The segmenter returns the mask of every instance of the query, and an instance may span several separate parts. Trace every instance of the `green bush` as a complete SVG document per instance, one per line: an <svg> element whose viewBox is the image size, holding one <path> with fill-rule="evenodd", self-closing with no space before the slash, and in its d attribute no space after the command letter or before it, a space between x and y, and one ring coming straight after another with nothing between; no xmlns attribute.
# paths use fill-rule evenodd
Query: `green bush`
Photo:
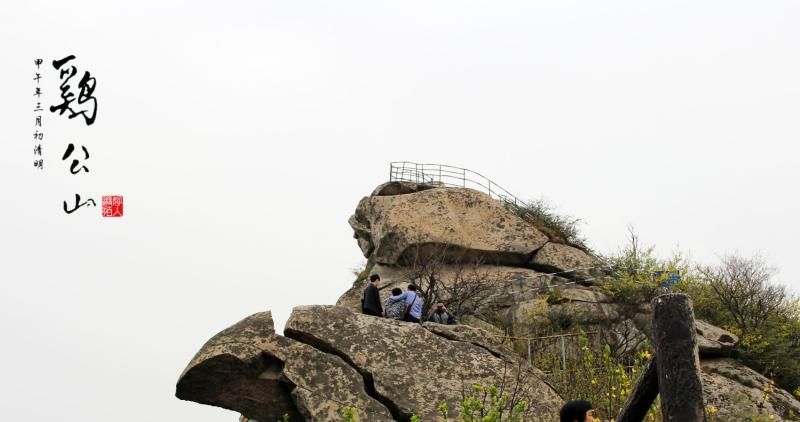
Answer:
<svg viewBox="0 0 800 422"><path fill-rule="evenodd" d="M770 279L775 272L760 256L744 257L733 255L725 255L716 266L700 266L695 276L681 281L675 289L687 293L692 299L696 318L701 319L732 332L740 337L736 356L742 363L776 382L782 388L792 391L800 386L800 305L796 299L787 293L784 287L773 283Z"/></svg>
<svg viewBox="0 0 800 422"><path fill-rule="evenodd" d="M344 407L341 412L342 417L341 422L359 422L357 414L357 409L353 407Z"/></svg>
<svg viewBox="0 0 800 422"><path fill-rule="evenodd" d="M531 223L538 229L546 235L550 241L574 246L589 252L586 242L580 231L580 219L574 218L570 216L558 214L553 206L543 199L537 200L515 205L506 203L507 208L520 217Z"/></svg>
<svg viewBox="0 0 800 422"><path fill-rule="evenodd" d="M641 246L637 235L629 228L629 243L616 253L601 257L609 273L602 281L600 285L610 296L619 302L633 304L648 303L656 296L666 290L660 286L669 278L670 273L678 274L683 281L689 281L694 278L694 273L687 258L679 252L675 252L668 259L660 259L656 255L654 246Z"/></svg>
<svg viewBox="0 0 800 422"><path fill-rule="evenodd" d="M550 373L550 379L564 398L587 400L593 404L595 418L602 420L612 420L618 416L637 379L644 371L645 364L651 356L646 343L640 350L633 361L627 364L619 358L613 357L609 346L605 345L601 351L593 351L587 335L581 330L579 337L580 352L578 356L567 357L564 368L560 357L554 354L539 361L540 368ZM648 413L646 421L661 421L660 402L656 401Z"/></svg>
<svg viewBox="0 0 800 422"><path fill-rule="evenodd" d="M523 400L514 401L513 396L508 393L501 394L500 390L494 386L487 387L475 384L471 388L471 394L467 394L462 400L459 410L459 422L522 422L522 417L527 409L527 402ZM450 421L449 416L449 411L446 403L441 403L438 408L444 422Z"/></svg>

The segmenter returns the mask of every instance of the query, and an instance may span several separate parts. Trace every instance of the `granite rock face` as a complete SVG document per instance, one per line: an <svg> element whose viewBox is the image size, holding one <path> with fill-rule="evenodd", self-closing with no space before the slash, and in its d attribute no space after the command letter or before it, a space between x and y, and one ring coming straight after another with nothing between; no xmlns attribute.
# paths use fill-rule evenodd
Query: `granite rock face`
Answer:
<svg viewBox="0 0 800 422"><path fill-rule="evenodd" d="M259 313L245 319L215 336L204 345L180 376L176 390L178 398L238 411L249 420L275 421L288 414L291 420L326 421L339 419L343 408L354 407L361 421L408 421L413 414L425 420L435 420L440 403L445 403L455 412L465 391L475 384L504 386L529 399L530 415L555 416L562 399L544 379L544 375L507 349L488 332L466 326L450 326L428 323L420 325L357 314L346 308L337 306L304 306L295 308L285 329L286 337L274 334L270 312Z"/></svg>
<svg viewBox="0 0 800 422"><path fill-rule="evenodd" d="M180 376L176 388L176 394L178 398L235 410L254 418L264 420L276 420L286 413L297 418L299 414L292 401L286 386L281 380L282 361L264 353L260 346L264 342L270 341L274 335L271 313L267 312L250 316L217 334L204 344Z"/></svg>
<svg viewBox="0 0 800 422"><path fill-rule="evenodd" d="M510 263L523 265L531 258L533 253L547 243L548 238L531 224L504 208L502 204L483 193L471 189L449 188L439 187L403 194L366 197L360 201L354 214L349 221L359 245L365 257L371 257L377 264L401 264L404 256L411 247L438 247L445 245L460 253L468 253L494 263Z"/></svg>
<svg viewBox="0 0 800 422"><path fill-rule="evenodd" d="M586 280L588 281L593 278L593 274L599 274L599 269L597 260L585 252L575 247L558 243L548 242L535 252L530 263L535 267L551 271L570 271L569 275L575 278Z"/></svg>
<svg viewBox="0 0 800 422"><path fill-rule="evenodd" d="M389 421L394 420L385 406L367 393L363 377L342 359L303 343L274 334L271 313L265 312L250 316L215 336L204 345L180 376L176 389L176 396L181 399L221 407L239 412L247 418L262 421L276 421L287 415L293 420L337 420L343 407L347 405L357 408L361 420Z"/></svg>
<svg viewBox="0 0 800 422"><path fill-rule="evenodd" d="M701 320L696 320L696 327L699 352L702 357L717 357L730 356L736 346L739 342L739 337L728 331L710 324Z"/></svg>
<svg viewBox="0 0 800 422"><path fill-rule="evenodd" d="M458 408L464 391L474 384L505 386L519 392L529 399L530 415L555 416L562 399L544 379L544 375L511 352L504 351L486 332L466 326L451 327L427 323L423 325L390 320L354 313L346 308L334 306L304 306L295 308L285 328L287 336L342 358L371 381L375 396L380 398L397 420L407 420L413 413L425 420L436 420L439 403L447 403L451 411Z"/></svg>
<svg viewBox="0 0 800 422"><path fill-rule="evenodd" d="M516 386L531 403L530 416L553 417L563 401L539 370L528 365L520 346L502 336L532 337L583 330L594 335L589 342L594 346L610 345L615 352L633 352L647 340L653 341L652 307L648 303L628 304L615 302L590 281L605 274L599 260L581 249L549 240L541 231L487 195L475 190L406 182L391 182L381 185L360 201L349 222L368 265L360 278L339 299L336 306L302 306L295 309L285 328L285 336L275 335L269 312L252 315L211 338L200 350L181 375L175 392L179 398L239 411L247 421L273 422L288 414L291 420L338 421L344 406L357 408L359 421L407 421L413 413L425 420L436 420L438 404L446 402L454 415L464 389L473 383ZM360 302L368 273L380 273L382 303L394 287L406 288L410 281L410 256L434 256L444 249L453 254L436 256L443 261L436 271L437 280L452 284L463 270L464 258L471 263L469 269L491 285L482 292L491 299L480 302L489 307L468 315L456 315L462 325L414 324L361 315ZM772 416L778 420L800 414L800 404L790 393L773 387L767 379L728 357L740 340L730 332L698 320L695 325L704 401L720 410L717 420L743 420L751 416Z"/></svg>
<svg viewBox="0 0 800 422"><path fill-rule="evenodd" d="M795 420L800 414L800 401L785 390L778 388L767 378L731 358L711 358L701 360L702 379L704 396L707 406L713 406L718 410L717 420L732 421L759 420L781 421L786 420Z"/></svg>

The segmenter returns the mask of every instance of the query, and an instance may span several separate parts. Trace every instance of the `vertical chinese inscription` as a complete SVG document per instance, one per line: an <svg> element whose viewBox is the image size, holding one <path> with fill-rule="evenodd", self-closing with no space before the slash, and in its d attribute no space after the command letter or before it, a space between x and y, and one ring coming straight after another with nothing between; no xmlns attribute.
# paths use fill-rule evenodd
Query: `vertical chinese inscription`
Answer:
<svg viewBox="0 0 800 422"><path fill-rule="evenodd" d="M94 95L96 80L88 71L84 71L82 77L78 78L79 71L75 65L76 55L69 55L59 60L53 60L52 65L58 72L58 77L61 82L59 87L61 104L49 106L49 111L60 116L67 112L67 116L70 120L81 115L86 126L91 126L95 121L97 113L97 101ZM87 161L90 157L88 148L84 145L79 145L80 152L74 143L69 142L62 156L62 161L67 161L69 172L72 176L82 173L90 173ZM65 213L70 214L85 206L96 207L96 201L90 197L81 202L81 194L75 193L74 206L63 200L63 209Z"/></svg>
<svg viewBox="0 0 800 422"><path fill-rule="evenodd" d="M42 124L42 113L41 100L42 92L40 84L42 77L40 72L40 68L43 61L41 58L34 59L35 70L33 79L35 82L33 97L35 97L34 118L34 130L33 137L34 141L33 150L34 158L33 163L34 167L42 170L44 169L42 143L44 139L44 136Z"/></svg>
<svg viewBox="0 0 800 422"><path fill-rule="evenodd" d="M58 81L58 99L46 109L57 116L66 116L69 121L79 116L76 120L81 127L89 127L95 123L98 111L98 101L94 94L97 86L97 81L88 70L83 70L75 55L71 54L51 62ZM47 66L42 58L34 59L35 70L33 79L35 83L33 92L34 100L34 167L44 170L43 149L44 137L42 99L43 91L41 86ZM64 140L65 147L61 159L69 177L86 177L90 172L90 148L84 142ZM84 207L97 207L97 201L89 195L74 193L74 197L62 201L63 211L69 216ZM102 217L121 217L123 213L123 197L119 195L102 196Z"/></svg>

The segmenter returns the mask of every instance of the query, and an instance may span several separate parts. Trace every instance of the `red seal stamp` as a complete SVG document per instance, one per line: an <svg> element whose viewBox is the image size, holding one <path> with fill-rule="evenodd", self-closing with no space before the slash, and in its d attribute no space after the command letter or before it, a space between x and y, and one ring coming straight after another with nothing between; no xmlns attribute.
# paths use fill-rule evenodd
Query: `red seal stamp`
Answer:
<svg viewBox="0 0 800 422"><path fill-rule="evenodd" d="M119 195L120 196L102 196L102 217L119 217L123 216L123 196Z"/></svg>

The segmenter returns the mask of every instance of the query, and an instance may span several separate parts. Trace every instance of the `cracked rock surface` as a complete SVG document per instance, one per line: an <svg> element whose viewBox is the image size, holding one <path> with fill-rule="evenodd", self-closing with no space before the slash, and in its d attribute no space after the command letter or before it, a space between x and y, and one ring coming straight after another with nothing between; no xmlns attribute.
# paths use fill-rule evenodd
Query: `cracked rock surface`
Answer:
<svg viewBox="0 0 800 422"><path fill-rule="evenodd" d="M701 361L703 389L706 405L712 405L720 412L717 416L718 420L732 421L737 420L767 420L772 421L795 420L800 411L800 401L787 391L775 387L771 381L767 378L731 358L710 358Z"/></svg>
<svg viewBox="0 0 800 422"><path fill-rule="evenodd" d="M440 187L404 194L384 196L368 196L360 201L354 214L349 221L359 245L365 257L372 257L378 264L398 264L402 259L403 253L416 244L445 245L480 255L489 262L525 265L532 253L546 244L549 238L532 225L505 209L500 203L484 193L470 189Z"/></svg>
<svg viewBox="0 0 800 422"><path fill-rule="evenodd" d="M181 375L176 387L176 396L182 399L225 408L239 412L250 420L267 421L282 420L283 414L288 414L291 421L307 420L320 421L339 420L343 406L357 407L359 420L389 421L394 420L388 410L366 392L363 377L342 359L297 341L275 334L270 311L252 315L216 335L203 346Z"/></svg>
<svg viewBox="0 0 800 422"><path fill-rule="evenodd" d="M357 408L359 421L408 421L413 413L425 420L436 420L439 403L447 403L451 413L457 411L463 392L473 384L505 386L508 391L514 391L528 399L530 404L529 416L552 417L558 410L562 399L544 380L543 374L503 347L484 331L466 326L446 326L428 323L421 325L356 314L343 306L302 306L294 309L285 329L286 337L274 334L270 312L254 314L216 335L203 346L181 375L175 392L178 398L235 410L251 420L274 421L288 414L291 420L326 421L339 420L344 406Z"/></svg>
<svg viewBox="0 0 800 422"><path fill-rule="evenodd" d="M542 373L511 353L502 351L499 345L487 343L487 333L466 326L452 327L430 324L419 325L358 314L340 306L304 306L295 308L285 328L285 335L342 357L373 383L374 393L391 411L396 420L408 420L413 413L425 420L436 420L439 403L447 403L452 412L457 409L462 397L462 392L473 384L504 386L528 398L530 406L529 416L551 416L556 414L562 399L545 381Z"/></svg>

